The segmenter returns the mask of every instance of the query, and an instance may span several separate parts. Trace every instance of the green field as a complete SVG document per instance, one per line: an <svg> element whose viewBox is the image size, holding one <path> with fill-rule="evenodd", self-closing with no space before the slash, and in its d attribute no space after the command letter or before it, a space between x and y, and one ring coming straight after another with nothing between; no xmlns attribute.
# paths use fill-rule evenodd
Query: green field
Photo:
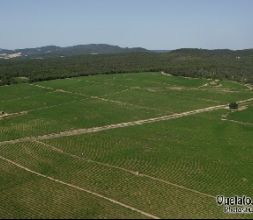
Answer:
<svg viewBox="0 0 253 220"><path fill-rule="evenodd" d="M252 218L253 215L230 215L223 213L223 207L219 207L216 202L216 195L232 196L239 195L253 196L252 158L253 154L253 92L247 86L231 81L220 81L214 85L213 80L168 76L156 73L100 75L40 82L32 84L22 84L0 87L0 112L4 112L0 117L0 218L179 218ZM237 112L226 108L230 102L244 101Z"/></svg>

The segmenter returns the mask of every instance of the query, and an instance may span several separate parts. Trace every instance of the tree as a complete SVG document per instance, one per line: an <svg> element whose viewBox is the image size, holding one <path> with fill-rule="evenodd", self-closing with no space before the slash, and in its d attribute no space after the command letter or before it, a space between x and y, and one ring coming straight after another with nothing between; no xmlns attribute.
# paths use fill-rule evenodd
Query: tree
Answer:
<svg viewBox="0 0 253 220"><path fill-rule="evenodd" d="M233 102L229 104L229 108L233 110L235 110L239 108L239 105L235 102Z"/></svg>

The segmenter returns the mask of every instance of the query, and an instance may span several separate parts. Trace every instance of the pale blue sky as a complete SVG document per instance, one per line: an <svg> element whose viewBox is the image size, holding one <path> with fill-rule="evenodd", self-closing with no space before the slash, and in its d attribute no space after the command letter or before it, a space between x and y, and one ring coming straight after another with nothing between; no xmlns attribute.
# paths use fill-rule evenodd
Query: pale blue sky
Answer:
<svg viewBox="0 0 253 220"><path fill-rule="evenodd" d="M187 47L215 49L213 48L227 48L234 49L253 48L253 0L0 0L0 48L12 49L50 45L67 46L79 44L98 43L106 43L116 45L133 47L138 46L144 47L150 49L173 49Z"/></svg>

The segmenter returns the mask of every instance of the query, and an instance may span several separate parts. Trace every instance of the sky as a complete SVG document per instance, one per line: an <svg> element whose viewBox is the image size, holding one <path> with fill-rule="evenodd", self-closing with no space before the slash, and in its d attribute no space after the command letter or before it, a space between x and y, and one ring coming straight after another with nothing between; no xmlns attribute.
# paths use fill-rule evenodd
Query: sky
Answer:
<svg viewBox="0 0 253 220"><path fill-rule="evenodd" d="M126 47L144 47L148 49L161 49L194 48L219 49L223 48L234 49L240 49L253 48L253 0L0 0L0 48L9 49L26 48L50 45L65 46L94 43L104 43Z"/></svg>

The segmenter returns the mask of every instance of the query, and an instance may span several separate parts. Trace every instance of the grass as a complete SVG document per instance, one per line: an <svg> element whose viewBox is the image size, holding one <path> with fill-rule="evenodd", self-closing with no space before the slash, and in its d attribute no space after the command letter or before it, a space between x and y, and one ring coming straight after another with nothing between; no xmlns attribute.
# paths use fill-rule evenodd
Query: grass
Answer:
<svg viewBox="0 0 253 220"><path fill-rule="evenodd" d="M240 111L234 112L230 114L229 113L228 119L233 120L244 123L253 123L253 106L250 106L249 108L243 111Z"/></svg>
<svg viewBox="0 0 253 220"><path fill-rule="evenodd" d="M1 94L7 94L7 96L0 100L0 110L9 113L28 111L28 114L18 116L0 121L0 141L14 139L29 136L36 136L73 129L94 127L109 124L149 118L176 112L182 112L215 105L228 103L234 101L250 98L252 93L238 83L238 91L229 92L214 88L206 89L198 89L200 85L204 84L208 80L202 79L188 79L181 77L173 77L164 76L158 73L141 73L137 74L131 74L107 75L84 77L62 80L54 80L36 84L45 88L41 88L26 84L20 84L15 86L1 87ZM98 96L107 100L96 99L94 96ZM64 90L71 93L62 92L58 89Z"/></svg>
<svg viewBox="0 0 253 220"><path fill-rule="evenodd" d="M99 126L133 120L134 121L143 118L148 118L160 115L160 111L132 108L119 105L114 105L110 103L91 99L92 100L87 100L68 103L55 103L58 105L51 108L34 110L29 113L28 114L0 121L0 141L14 139L29 136L37 136L51 133L80 128L86 128Z"/></svg>
<svg viewBox="0 0 253 220"><path fill-rule="evenodd" d="M40 88L35 88L31 86L28 84L17 84L19 85L4 86L0 87L0 99L1 107L4 102L12 100L16 101L21 99L24 98L39 95L37 94L41 94L45 92L46 91Z"/></svg>
<svg viewBox="0 0 253 220"><path fill-rule="evenodd" d="M157 177L197 190L214 195L225 194L233 195L234 194L253 193L252 189L253 179L250 171L251 164L251 155L253 154L252 143L252 134L253 128L246 129L241 126L228 124L220 120L222 112L207 113L166 122L162 122L138 127L119 129L98 134L93 134L57 139L45 142L67 152L79 156L83 155L88 158L98 161L136 171Z"/></svg>
<svg viewBox="0 0 253 220"><path fill-rule="evenodd" d="M84 160L74 159L60 153L49 150L41 145L33 143L25 143L23 144L11 145L3 146L1 149L1 155L17 162L35 171L61 180L87 189L104 195L144 211L150 212L163 218L167 217L168 213L170 213L170 217L177 217L178 214L186 219L187 216L191 217L195 216L201 210L207 209L209 213L214 212L216 217L223 217L219 213L219 209L215 204L213 199L209 198L189 192L161 183L154 182L144 177L138 177L128 173L88 162ZM177 213L176 209L180 209L180 213ZM199 217L203 216L207 213L200 214Z"/></svg>
<svg viewBox="0 0 253 220"><path fill-rule="evenodd" d="M143 218L143 216L139 214L116 205L114 205L109 202L96 198L86 193L81 193L66 186L63 186L25 172L1 161L0 166L1 175L0 186L1 195L0 202L0 215L2 219L11 218L19 219L32 218L70 218L124 218L125 216L129 216L129 218Z"/></svg>
<svg viewBox="0 0 253 220"><path fill-rule="evenodd" d="M0 155L34 171L86 189L126 204L135 208L162 218L250 218L253 216L227 215L223 214L222 207L218 207L214 197L219 194L230 195L253 195L253 179L251 173L253 151L252 146L252 126L221 120L225 114L228 119L252 124L252 106L241 112L232 112L225 110L198 114L173 120L111 130L90 134L59 138L43 141L47 146L42 143L32 142L0 145ZM28 111L23 115L17 115L0 120L0 142L19 138L43 135L82 128L89 128L156 117L224 104L235 101L252 98L252 91L236 82L220 81L221 87L204 86L211 80L168 76L157 73L139 73L132 74L100 75L42 82L31 85L27 84L0 87L0 110L9 113ZM144 218L145 216L92 195L29 173L0 159L0 218Z"/></svg>

